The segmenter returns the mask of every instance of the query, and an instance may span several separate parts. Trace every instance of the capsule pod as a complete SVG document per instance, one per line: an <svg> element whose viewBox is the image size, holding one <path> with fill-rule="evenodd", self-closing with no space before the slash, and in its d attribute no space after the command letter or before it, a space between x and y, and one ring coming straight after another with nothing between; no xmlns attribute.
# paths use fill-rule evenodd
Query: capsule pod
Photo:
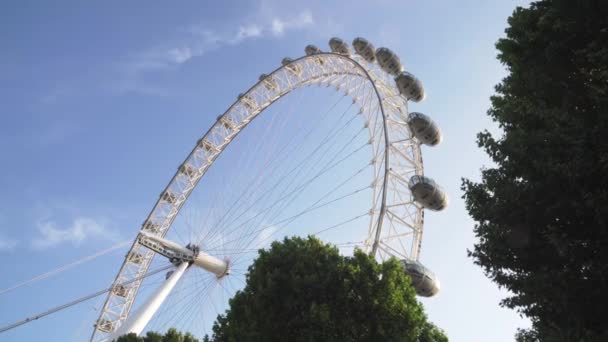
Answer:
<svg viewBox="0 0 608 342"><path fill-rule="evenodd" d="M403 67L399 58L394 52L387 48L381 47L376 50L375 55L378 63L382 70L390 74L395 76L399 74L399 73L403 71Z"/></svg>
<svg viewBox="0 0 608 342"><path fill-rule="evenodd" d="M374 62L376 59L374 46L368 41L362 37L358 37L353 40L352 44L355 51L358 54L362 57L368 62Z"/></svg>
<svg viewBox="0 0 608 342"><path fill-rule="evenodd" d="M344 55L350 55L350 50L348 46L344 41L339 38L334 37L329 40L329 45L332 52Z"/></svg>
<svg viewBox="0 0 608 342"><path fill-rule="evenodd" d="M305 52L307 56L309 56L322 53L322 52L319 48L314 45L307 45L305 48ZM322 66L324 63L323 58L319 56L319 57L314 58L314 61L318 64Z"/></svg>
<svg viewBox="0 0 608 342"><path fill-rule="evenodd" d="M425 92L421 82L413 75L407 72L401 72L395 79L395 81L400 93L408 99L417 102L424 100L425 96Z"/></svg>
<svg viewBox="0 0 608 342"><path fill-rule="evenodd" d="M411 277L412 284L418 296L431 297L437 294L440 289L440 283L438 279L432 271L417 261L403 259L401 262L406 273Z"/></svg>
<svg viewBox="0 0 608 342"><path fill-rule="evenodd" d="M411 112L408 116L407 122L414 136L421 142L429 146L435 146L442 141L442 134L440 129L436 123L429 117L421 113L415 112Z"/></svg>
<svg viewBox="0 0 608 342"><path fill-rule="evenodd" d="M448 198L444 190L430 178L419 175L415 175L410 178L408 186L415 201L422 205L424 207L434 211L439 211L444 209L448 204Z"/></svg>
<svg viewBox="0 0 608 342"><path fill-rule="evenodd" d="M317 46L313 45L307 45L305 48L305 54L308 56L321 53L322 52Z"/></svg>
<svg viewBox="0 0 608 342"><path fill-rule="evenodd" d="M302 73L302 69L301 65L291 63L294 61L290 58L287 57L282 60L282 65L286 67L288 71L289 71L295 76L299 77Z"/></svg>
<svg viewBox="0 0 608 342"><path fill-rule="evenodd" d="M260 75L259 79L267 90L278 92L280 89L279 85L273 77L265 74L261 74L263 75Z"/></svg>

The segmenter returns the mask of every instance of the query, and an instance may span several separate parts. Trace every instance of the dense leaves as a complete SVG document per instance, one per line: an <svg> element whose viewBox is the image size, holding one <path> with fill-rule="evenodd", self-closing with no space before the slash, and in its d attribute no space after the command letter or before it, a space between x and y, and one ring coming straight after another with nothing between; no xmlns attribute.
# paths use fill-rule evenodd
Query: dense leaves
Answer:
<svg viewBox="0 0 608 342"><path fill-rule="evenodd" d="M237 293L230 303L230 309L215 322L211 340L219 342L248 341L394 341L447 342L447 338L442 331L427 321L421 304L417 302L409 277L404 273L398 261L393 259L380 264L360 250L352 257L341 256L336 248L322 243L314 238L293 238L273 243L269 250L260 252L259 256L250 268L245 288Z"/></svg>
<svg viewBox="0 0 608 342"><path fill-rule="evenodd" d="M139 337L133 333L123 336L117 339L116 342L198 342L199 340L195 338L189 333L183 334L175 329L171 328L163 335L153 332L149 332L143 337Z"/></svg>
<svg viewBox="0 0 608 342"><path fill-rule="evenodd" d="M495 162L496 167L483 170L481 183L463 180L467 209L476 222L475 233L479 239L470 255L496 283L510 290L514 294L503 301L503 305L516 309L533 321L532 330L518 332L517 341L608 341L608 247L608 0L557 0L535 2L527 9L517 8L510 18L506 38L498 40L499 60L508 68L509 74L496 88L488 114L498 123L504 134L498 138L487 132L478 134L478 143Z"/></svg>

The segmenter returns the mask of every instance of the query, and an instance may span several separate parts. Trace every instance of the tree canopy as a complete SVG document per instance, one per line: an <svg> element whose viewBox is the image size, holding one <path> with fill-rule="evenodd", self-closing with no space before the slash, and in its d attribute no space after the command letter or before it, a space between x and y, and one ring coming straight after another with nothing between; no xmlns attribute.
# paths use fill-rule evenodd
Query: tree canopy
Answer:
<svg viewBox="0 0 608 342"><path fill-rule="evenodd" d="M172 327L164 335L154 332L148 332L145 336L141 337L137 336L134 332L127 335L119 337L115 342L198 342L199 340L195 338L195 337L188 333L183 334Z"/></svg>
<svg viewBox="0 0 608 342"><path fill-rule="evenodd" d="M515 309L532 320L532 330L518 332L517 341L608 341L606 318L608 311L608 149L608 0L547 0L532 3L529 8L517 8L509 19L505 37L497 42L498 58L507 68L508 74L496 88L488 114L502 129L503 135L497 138L486 131L478 134L478 143L494 161L495 167L483 169L480 182L463 180L464 197L468 211L476 222L475 231L478 241L469 254L493 281L511 291L513 295L503 300L502 305Z"/></svg>
<svg viewBox="0 0 608 342"><path fill-rule="evenodd" d="M393 341L447 342L447 338L442 331L428 321L421 305L416 299L409 276L405 274L400 263L395 258L379 264L370 256L357 250L352 258L341 256L337 248L323 244L320 240L310 237L306 239L296 237L273 243L270 249L260 251L259 256L250 267L245 288L237 293L230 301L230 306L226 313L219 316L213 327L213 336L209 339L216 342L251 341Z"/></svg>

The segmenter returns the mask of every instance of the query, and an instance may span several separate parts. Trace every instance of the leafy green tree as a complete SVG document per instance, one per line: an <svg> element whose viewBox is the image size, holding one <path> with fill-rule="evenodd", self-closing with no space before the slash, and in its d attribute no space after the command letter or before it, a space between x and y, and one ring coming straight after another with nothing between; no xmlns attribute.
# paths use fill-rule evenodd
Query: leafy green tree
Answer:
<svg viewBox="0 0 608 342"><path fill-rule="evenodd" d="M138 337L135 333L131 333L120 337L115 342L198 342L198 339L194 338L194 336L189 333L184 334L180 332L173 328L171 328L163 335L159 334L155 332L147 332L146 336L142 337Z"/></svg>
<svg viewBox="0 0 608 342"><path fill-rule="evenodd" d="M530 329L526 330L527 329L518 329L518 330L515 337L516 342L540 342L540 340L538 335L535 330Z"/></svg>
<svg viewBox="0 0 608 342"><path fill-rule="evenodd" d="M214 325L212 342L250 341L386 341L447 342L447 338L442 331L427 321L422 306L417 300L409 278L404 272L399 262L394 258L379 265L371 256L357 250L352 258L341 256L337 248L324 244L318 239L311 237L304 239L296 237L272 244L270 249L262 251L249 269L246 286L231 299L229 309L224 315L220 315Z"/></svg>
<svg viewBox="0 0 608 342"><path fill-rule="evenodd" d="M143 338L138 337L137 334L133 333L129 333L129 334L119 337L116 341L117 342L142 342L144 341Z"/></svg>
<svg viewBox="0 0 608 342"><path fill-rule="evenodd" d="M608 232L608 0L547 0L532 3L529 8L517 8L509 19L505 38L498 41L499 59L510 72L496 88L488 114L504 132L497 138L486 131L478 134L478 143L494 161L495 167L483 169L481 182L463 181L464 197L468 211L476 222L475 233L479 240L469 254L493 281L511 291L513 295L503 300L502 305L515 309L532 320L532 330L519 331L516 337L519 342L548 341L608 341Z"/></svg>
<svg viewBox="0 0 608 342"><path fill-rule="evenodd" d="M155 332L149 331L144 338L144 342L163 342L163 335L160 334Z"/></svg>

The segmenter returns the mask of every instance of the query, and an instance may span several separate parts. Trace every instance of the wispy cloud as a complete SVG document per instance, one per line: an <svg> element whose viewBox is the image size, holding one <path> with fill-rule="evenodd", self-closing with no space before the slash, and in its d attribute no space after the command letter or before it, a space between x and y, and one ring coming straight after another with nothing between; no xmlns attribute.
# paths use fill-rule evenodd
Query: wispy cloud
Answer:
<svg viewBox="0 0 608 342"><path fill-rule="evenodd" d="M165 73L178 70L183 66L217 49L236 46L245 42L257 39L269 39L283 37L291 32L302 31L320 31L320 26L326 27L324 19L315 17L310 9L304 8L294 12L291 6L286 6L281 2L261 1L259 6L240 18L229 19L221 26L209 26L205 24L186 24L181 27L177 27L171 36L162 38L153 45L141 47L134 51L127 52L121 57L114 56L110 64L100 65L96 73L86 75L52 89L40 99L42 104L52 104L67 96L80 95L95 92L100 90L111 93L126 94L131 93L144 95L164 97L184 94L183 89L176 89L166 82ZM52 130L49 137L52 141L56 135L62 135Z"/></svg>
<svg viewBox="0 0 608 342"><path fill-rule="evenodd" d="M240 27L238 32L235 38L236 42L238 42L245 39L259 37L262 35L262 27L256 24L251 24L249 25Z"/></svg>
<svg viewBox="0 0 608 342"><path fill-rule="evenodd" d="M119 234L115 231L110 229L102 222L86 217L77 217L65 228L59 228L54 221L43 221L38 223L38 231L39 235L32 240L31 247L40 250L50 248L61 244L68 243L74 246L78 246L88 240L95 239L102 239L115 241L119 239Z"/></svg>
<svg viewBox="0 0 608 342"><path fill-rule="evenodd" d="M301 29L312 25L314 22L311 11L306 10L302 12L298 15L292 18L284 19L276 17L272 20L271 30L274 35L282 35L286 30Z"/></svg>
<svg viewBox="0 0 608 342"><path fill-rule="evenodd" d="M175 38L175 41L155 47L132 57L128 64L131 74L169 69L185 63L197 57L202 56L210 51L226 46L233 46L248 40L270 36L279 36L284 34L288 31L305 29L312 26L314 22L312 14L309 10L306 10L293 17L280 17L276 16L269 20L256 19L251 22L235 25L236 29L221 30L207 28L203 26L194 25L182 30L183 36Z"/></svg>

